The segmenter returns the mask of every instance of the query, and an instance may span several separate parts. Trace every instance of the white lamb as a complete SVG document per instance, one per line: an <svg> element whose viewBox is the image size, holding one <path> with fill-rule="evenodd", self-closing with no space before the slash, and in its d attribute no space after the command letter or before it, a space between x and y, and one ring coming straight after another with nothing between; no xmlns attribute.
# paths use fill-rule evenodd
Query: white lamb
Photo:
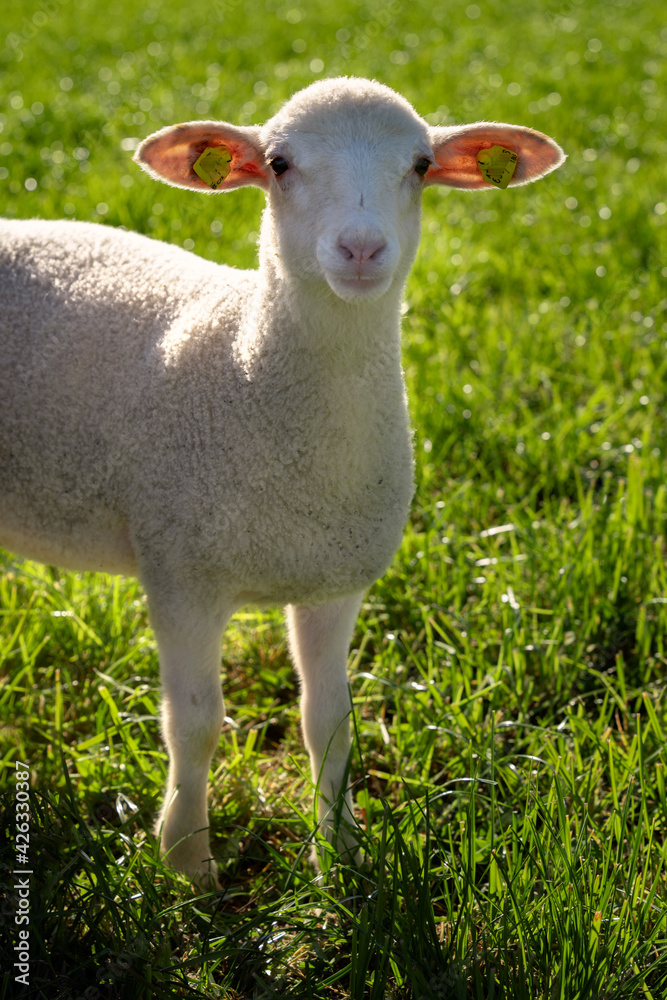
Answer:
<svg viewBox="0 0 667 1000"><path fill-rule="evenodd" d="M157 829L171 864L204 882L216 870L209 847L206 784L224 715L219 675L221 638L229 617L245 604L287 606L290 648L301 681L303 724L323 829L340 849L354 855L356 840L351 792L344 785L350 745L346 654L363 593L387 568L400 542L413 492L411 439L400 358L399 315L402 291L419 239L421 190L431 183L469 189L491 187L477 161L479 152L515 165L511 185L534 181L562 163L563 153L553 140L528 128L486 123L457 127L430 127L395 91L359 78L317 82L295 95L264 127L236 127L222 122L195 122L166 128L144 140L134 158L150 175L171 185L207 192L252 184L266 191L257 271L238 271L133 233L78 222L2 221L0 228L0 544L32 558L66 567L138 575L145 587L159 650L163 695L163 730L170 757L169 781Z"/></svg>

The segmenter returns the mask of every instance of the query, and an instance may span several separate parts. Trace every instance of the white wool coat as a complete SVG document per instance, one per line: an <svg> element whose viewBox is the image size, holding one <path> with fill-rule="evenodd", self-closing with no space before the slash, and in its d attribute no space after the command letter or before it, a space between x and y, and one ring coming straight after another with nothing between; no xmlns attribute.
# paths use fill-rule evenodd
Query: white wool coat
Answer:
<svg viewBox="0 0 667 1000"><path fill-rule="evenodd" d="M209 263L184 250L131 233L86 223L0 221L0 265L6 325L0 379L0 541L8 548L61 566L151 576L175 569L198 591L224 590L227 601L283 604L326 599L362 589L383 573L398 546L413 490L411 444L399 356L397 290L380 303L346 303L325 288L311 291L318 302L277 294L270 252L257 273Z"/></svg>

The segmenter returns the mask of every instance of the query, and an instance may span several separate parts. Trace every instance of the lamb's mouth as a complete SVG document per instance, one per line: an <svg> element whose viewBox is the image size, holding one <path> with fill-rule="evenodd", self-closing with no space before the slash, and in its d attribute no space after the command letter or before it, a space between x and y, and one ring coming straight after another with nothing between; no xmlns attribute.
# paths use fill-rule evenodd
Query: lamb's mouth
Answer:
<svg viewBox="0 0 667 1000"><path fill-rule="evenodd" d="M374 300L378 298L386 292L391 285L393 274L369 275L342 275L325 272L326 279L330 287L338 297L346 301Z"/></svg>

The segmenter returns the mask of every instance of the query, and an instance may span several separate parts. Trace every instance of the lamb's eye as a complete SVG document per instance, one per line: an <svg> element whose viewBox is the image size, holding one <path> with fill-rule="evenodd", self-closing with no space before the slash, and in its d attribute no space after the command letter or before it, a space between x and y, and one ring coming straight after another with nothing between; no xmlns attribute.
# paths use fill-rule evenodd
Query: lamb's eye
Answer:
<svg viewBox="0 0 667 1000"><path fill-rule="evenodd" d="M285 172L289 169L289 164L287 160L279 156L274 158L270 161L270 165L277 176L279 176Z"/></svg>
<svg viewBox="0 0 667 1000"><path fill-rule="evenodd" d="M416 162L414 167L415 171L419 176L423 177L427 172L431 164L431 162L428 158L424 157L420 157Z"/></svg>

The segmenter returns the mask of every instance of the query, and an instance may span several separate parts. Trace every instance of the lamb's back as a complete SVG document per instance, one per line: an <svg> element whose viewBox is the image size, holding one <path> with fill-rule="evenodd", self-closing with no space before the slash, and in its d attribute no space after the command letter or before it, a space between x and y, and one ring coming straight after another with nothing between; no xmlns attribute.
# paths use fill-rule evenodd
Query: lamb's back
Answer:
<svg viewBox="0 0 667 1000"><path fill-rule="evenodd" d="M254 273L217 265L177 247L135 233L91 223L61 221L0 219L0 291L5 315L0 319L3 348L26 359L26 340L41 352L54 339L67 337L79 349L115 343L124 356L136 357L136 348L143 349L196 301L229 298L245 292L254 279Z"/></svg>
<svg viewBox="0 0 667 1000"><path fill-rule="evenodd" d="M107 559L107 528L118 549L118 524L126 533L128 493L135 489L133 461L159 447L160 417L155 400L151 400L157 373L163 368L163 343L181 339L193 330L204 339L215 339L219 354L228 354L255 275L210 263L179 248L124 231L88 223L0 220L0 543L62 564L134 571L135 565L126 541L117 561ZM80 550L99 549L99 557L83 558Z"/></svg>

